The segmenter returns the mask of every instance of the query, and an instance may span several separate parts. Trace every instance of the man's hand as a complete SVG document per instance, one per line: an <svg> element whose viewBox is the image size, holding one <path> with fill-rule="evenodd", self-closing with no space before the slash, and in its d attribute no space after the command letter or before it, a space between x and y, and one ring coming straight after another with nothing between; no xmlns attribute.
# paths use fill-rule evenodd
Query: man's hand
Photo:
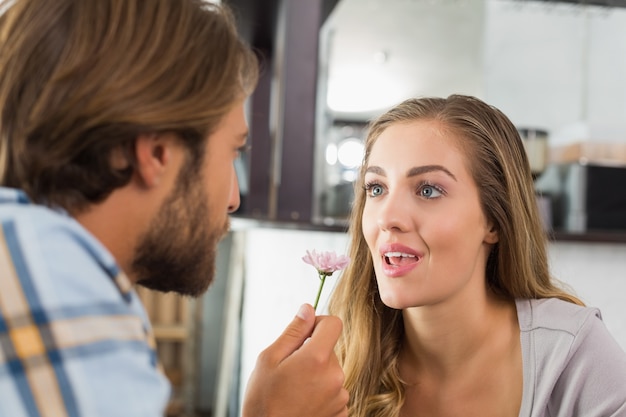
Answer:
<svg viewBox="0 0 626 417"><path fill-rule="evenodd" d="M337 317L331 316L316 317L313 308L306 303L300 309L298 313L279 338L259 355L256 366L249 380L243 406L243 417L347 417L348 392L343 388L344 375L333 349L342 331L342 323Z"/></svg>

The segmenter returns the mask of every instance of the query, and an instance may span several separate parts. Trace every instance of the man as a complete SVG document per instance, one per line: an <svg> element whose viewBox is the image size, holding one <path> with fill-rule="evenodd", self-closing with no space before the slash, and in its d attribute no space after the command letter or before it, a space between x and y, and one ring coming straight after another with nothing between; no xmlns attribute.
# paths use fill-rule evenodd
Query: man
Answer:
<svg viewBox="0 0 626 417"><path fill-rule="evenodd" d="M169 397L169 385L158 368L150 326L132 284L194 296L204 293L213 278L216 244L228 229L228 214L239 206L239 194L233 163L246 141L247 131L243 105L257 81L256 59L238 37L231 15L225 8L197 0L13 0L2 2L0 21L0 321L0 416L161 416ZM304 305L283 334L260 355L244 399L243 417L270 416L347 416L343 375L333 351L342 326L335 317L316 317L311 306Z"/></svg>

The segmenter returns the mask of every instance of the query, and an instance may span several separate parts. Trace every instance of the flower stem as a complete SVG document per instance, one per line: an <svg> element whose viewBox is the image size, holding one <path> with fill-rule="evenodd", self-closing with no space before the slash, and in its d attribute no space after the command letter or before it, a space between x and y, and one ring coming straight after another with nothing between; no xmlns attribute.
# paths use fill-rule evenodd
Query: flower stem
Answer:
<svg viewBox="0 0 626 417"><path fill-rule="evenodd" d="M313 306L314 310L316 310L324 284L326 277L327 276L323 274L319 274L320 280L320 284L315 301Z"/></svg>

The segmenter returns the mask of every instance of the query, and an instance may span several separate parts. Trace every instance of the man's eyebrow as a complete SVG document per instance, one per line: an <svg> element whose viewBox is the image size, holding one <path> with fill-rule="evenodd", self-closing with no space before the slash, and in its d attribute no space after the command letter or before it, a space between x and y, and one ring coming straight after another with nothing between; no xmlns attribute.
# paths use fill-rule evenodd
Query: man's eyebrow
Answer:
<svg viewBox="0 0 626 417"><path fill-rule="evenodd" d="M249 131L245 131L237 136L242 143L242 144L237 150L240 152L247 152L250 150L251 146L248 141L249 139Z"/></svg>
<svg viewBox="0 0 626 417"><path fill-rule="evenodd" d="M436 171L440 171L444 173L450 177L457 182L455 175L451 173L448 169L440 165L426 165L424 166L414 167L408 170L407 177L417 176L422 174ZM376 174L382 176L386 176L386 173L384 169L378 166L370 166L366 168L366 173L371 173Z"/></svg>
<svg viewBox="0 0 626 417"><path fill-rule="evenodd" d="M244 144L237 148L237 151L240 153L246 153L250 151L252 146L251 144L247 143Z"/></svg>

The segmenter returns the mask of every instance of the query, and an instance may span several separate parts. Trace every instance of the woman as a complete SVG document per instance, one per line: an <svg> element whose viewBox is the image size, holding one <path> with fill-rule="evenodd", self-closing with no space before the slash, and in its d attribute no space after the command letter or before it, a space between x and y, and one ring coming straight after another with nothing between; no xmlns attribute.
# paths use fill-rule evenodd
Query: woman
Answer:
<svg viewBox="0 0 626 417"><path fill-rule="evenodd" d="M366 154L357 185L351 228L351 263L340 280L330 302L329 311L343 319L345 331L336 348L346 376L345 384L350 394L350 416L626 416L626 355L605 328L596 309L584 307L581 301L558 286L549 274L545 236L535 202L531 173L523 145L514 125L498 110L473 97L456 95L446 98L411 99L399 104L371 124L366 142Z"/></svg>

